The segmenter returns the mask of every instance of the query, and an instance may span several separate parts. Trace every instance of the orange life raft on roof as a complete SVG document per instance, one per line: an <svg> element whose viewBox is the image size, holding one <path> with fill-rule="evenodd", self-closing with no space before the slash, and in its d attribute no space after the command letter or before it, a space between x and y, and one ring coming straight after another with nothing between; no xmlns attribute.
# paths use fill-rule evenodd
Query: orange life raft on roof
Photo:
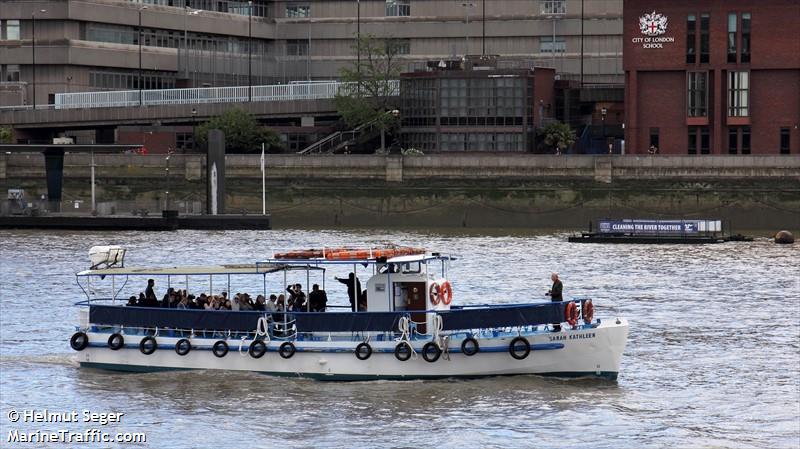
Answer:
<svg viewBox="0 0 800 449"><path fill-rule="evenodd" d="M404 247L398 246L396 247L370 248L344 248L296 250L273 254L274 259L288 260L297 259L303 259L324 258L328 260L359 260L381 258L389 258L401 256L423 254L425 253L425 248Z"/></svg>

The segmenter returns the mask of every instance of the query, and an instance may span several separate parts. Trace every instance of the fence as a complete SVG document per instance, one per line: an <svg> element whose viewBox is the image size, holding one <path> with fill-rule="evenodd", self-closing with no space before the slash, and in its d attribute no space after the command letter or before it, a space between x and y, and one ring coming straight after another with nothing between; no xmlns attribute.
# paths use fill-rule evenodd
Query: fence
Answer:
<svg viewBox="0 0 800 449"><path fill-rule="evenodd" d="M55 109L66 109L116 107L213 103L258 101L256 102L329 99L333 98L341 90L351 88L356 83L330 82L309 82L274 85L197 88L113 91L97 92L65 93L55 95ZM399 95L399 80L391 80L388 91L392 95Z"/></svg>

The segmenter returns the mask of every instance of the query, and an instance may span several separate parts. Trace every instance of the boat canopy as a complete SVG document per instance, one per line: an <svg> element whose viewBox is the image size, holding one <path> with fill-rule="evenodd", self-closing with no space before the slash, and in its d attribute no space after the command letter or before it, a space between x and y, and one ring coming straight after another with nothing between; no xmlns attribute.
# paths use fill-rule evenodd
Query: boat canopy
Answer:
<svg viewBox="0 0 800 449"><path fill-rule="evenodd" d="M269 265L284 264L290 266L302 267L302 268L326 265L351 265L355 264L366 265L376 265L393 264L414 263L418 262L423 263L428 263L434 261L451 261L456 259L452 256L435 253L430 255L418 254L420 255L409 255L390 258L372 258L342 259L332 260L324 258L283 259L268 259L255 263L259 267Z"/></svg>
<svg viewBox="0 0 800 449"><path fill-rule="evenodd" d="M288 270L294 270L307 269L307 267L291 266L280 263L257 263L255 264L232 264L208 266L146 267L95 269L85 270L77 273L76 276L82 277L87 276L92 276L127 275L132 276L136 275L157 276L186 275L234 275L257 274L265 274Z"/></svg>

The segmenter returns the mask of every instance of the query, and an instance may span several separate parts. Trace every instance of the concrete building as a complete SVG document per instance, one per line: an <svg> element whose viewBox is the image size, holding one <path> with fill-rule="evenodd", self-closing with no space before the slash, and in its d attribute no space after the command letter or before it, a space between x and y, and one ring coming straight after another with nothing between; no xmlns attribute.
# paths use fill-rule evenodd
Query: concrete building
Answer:
<svg viewBox="0 0 800 449"><path fill-rule="evenodd" d="M626 152L640 154L657 148L659 153L699 155L706 154L795 154L800 152L800 33L796 30L800 19L800 3L796 0L675 0L668 2L657 0L626 0L624 10L624 62L626 82L625 115Z"/></svg>
<svg viewBox="0 0 800 449"><path fill-rule="evenodd" d="M489 151L508 152L534 151L536 141L534 131L553 119L555 110L554 99L554 70L550 68L500 68L493 57L469 58L462 64L452 67L445 63L428 71L405 73L401 76L400 95L402 119L402 139L405 147L418 149L424 152L436 151L451 152Z"/></svg>
<svg viewBox="0 0 800 449"><path fill-rule="evenodd" d="M490 54L534 59L536 65L555 67L559 74L588 83L622 83L622 0L281 0L87 0L3 0L0 4L0 106L52 104L55 93L106 90L125 90L283 83L299 80L328 80L338 78L339 68L352 64L356 54L353 48L357 33L400 39L406 70L411 72L427 61L458 57L468 54Z"/></svg>

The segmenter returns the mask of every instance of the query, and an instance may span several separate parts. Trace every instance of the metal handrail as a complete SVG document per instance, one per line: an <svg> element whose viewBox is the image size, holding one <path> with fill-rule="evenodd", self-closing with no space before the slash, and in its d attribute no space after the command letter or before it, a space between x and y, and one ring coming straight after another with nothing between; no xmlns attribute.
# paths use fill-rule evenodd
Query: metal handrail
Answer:
<svg viewBox="0 0 800 449"><path fill-rule="evenodd" d="M256 102L331 99L341 92L346 92L354 87L358 83L334 82L307 82L275 85L193 88L146 90L102 91L55 94L55 104L50 107L57 109L94 108L192 104L238 102L247 102L250 98ZM392 96L399 95L399 80L390 80L387 91Z"/></svg>

